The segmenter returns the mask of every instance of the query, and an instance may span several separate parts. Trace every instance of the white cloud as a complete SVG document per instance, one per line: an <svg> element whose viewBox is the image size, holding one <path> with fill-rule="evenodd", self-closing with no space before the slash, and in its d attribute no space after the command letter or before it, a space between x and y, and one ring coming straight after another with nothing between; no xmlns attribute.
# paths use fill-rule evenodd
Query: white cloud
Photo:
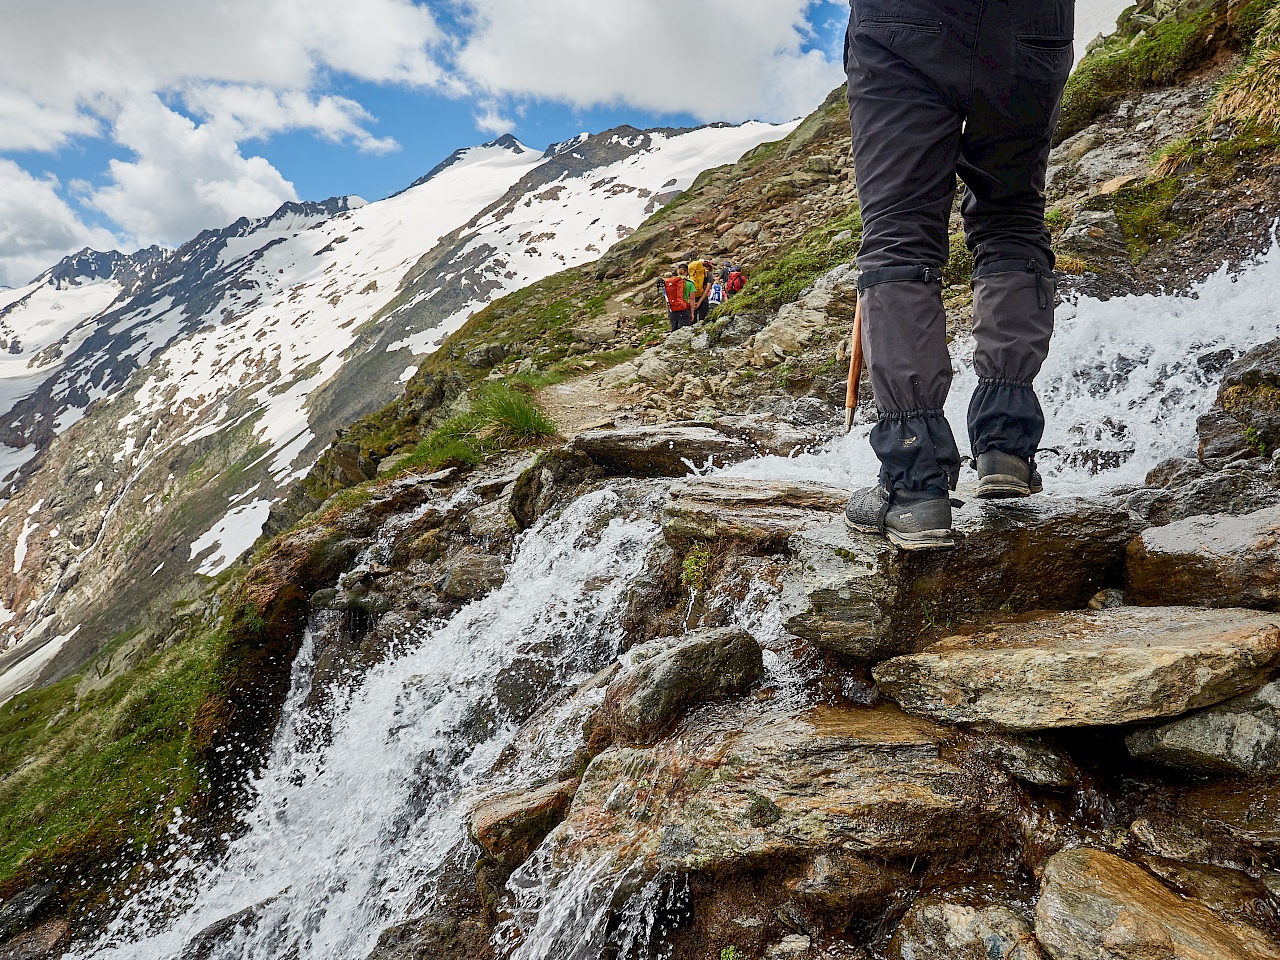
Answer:
<svg viewBox="0 0 1280 960"><path fill-rule="evenodd" d="M145 245L152 242L171 243L192 237L202 229L234 221L238 217L270 214L283 202L297 198L293 186L262 157L243 157L234 140L214 122L198 125L167 107L153 94L126 105L114 120L115 137L139 154L135 161L110 161L111 184L93 193L86 199Z"/></svg>
<svg viewBox="0 0 1280 960"><path fill-rule="evenodd" d="M111 248L117 240L109 231L85 226L58 194L59 184L54 177L36 178L11 161L0 158L0 253L0 285L19 286L34 278L63 256L87 246Z"/></svg>
<svg viewBox="0 0 1280 960"><path fill-rule="evenodd" d="M803 49L811 35L807 17L814 0L706 0L692 8L686 0L635 0L607 3L596 0L468 0L474 30L456 57L457 68L474 87L491 96L546 98L582 108L610 104L625 104L651 111L689 113L703 120L788 119L808 112L842 80L841 68L819 51ZM698 36L698 24L706 24L704 35Z"/></svg>
<svg viewBox="0 0 1280 960"><path fill-rule="evenodd" d="M484 132L499 136L513 131L516 125L512 120L502 114L496 101L492 99L485 99L478 105L479 109L474 117L477 128Z"/></svg>

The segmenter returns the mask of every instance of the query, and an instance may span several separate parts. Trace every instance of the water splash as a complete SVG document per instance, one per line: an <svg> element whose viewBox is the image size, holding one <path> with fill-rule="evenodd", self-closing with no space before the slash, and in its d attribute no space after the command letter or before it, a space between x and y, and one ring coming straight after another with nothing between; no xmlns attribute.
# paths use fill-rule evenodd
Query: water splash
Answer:
<svg viewBox="0 0 1280 960"><path fill-rule="evenodd" d="M1043 447L1059 449L1061 456L1043 456L1040 465L1052 493L1096 495L1124 485L1140 484L1149 470L1169 457L1194 453L1196 419L1210 408L1226 365L1250 349L1280 336L1280 245L1276 245L1235 276L1225 266L1185 295L1120 297L1105 302L1086 298L1062 306L1050 354L1037 385L1048 422ZM734 475L819 482L852 489L874 482L879 469L867 443L868 425L813 452L788 459L764 458L728 469ZM969 452L964 430L966 407L978 380L972 365L972 340L965 338L952 345L956 377L946 409L963 453Z"/></svg>
<svg viewBox="0 0 1280 960"><path fill-rule="evenodd" d="M618 656L622 635L620 620L630 582L642 571L659 536L652 503L627 502L609 491L589 495L521 540L505 586L469 606L446 624L422 631L399 658L375 668L326 720L325 736L316 738L305 710L312 643L300 657L288 708L271 762L256 785L257 801L247 815L246 829L219 864L163 884L127 905L101 940L75 950L76 958L159 960L179 956L202 929L250 909L253 923L206 955L209 959L287 956L363 960L384 928L413 916L438 867L465 836L464 815L483 776L518 729L495 690L500 673L522 658L542 658L563 686L581 681Z"/></svg>

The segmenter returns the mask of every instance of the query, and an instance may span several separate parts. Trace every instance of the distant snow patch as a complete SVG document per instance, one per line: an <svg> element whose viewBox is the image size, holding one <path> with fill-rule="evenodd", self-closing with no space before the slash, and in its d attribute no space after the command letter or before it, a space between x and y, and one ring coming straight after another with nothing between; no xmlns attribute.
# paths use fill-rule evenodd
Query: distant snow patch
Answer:
<svg viewBox="0 0 1280 960"><path fill-rule="evenodd" d="M261 534L270 512L271 502L266 500L256 500L231 511L209 531L192 544L190 559L194 560L212 550L203 560L197 572L205 576L214 577L227 569L254 544Z"/></svg>

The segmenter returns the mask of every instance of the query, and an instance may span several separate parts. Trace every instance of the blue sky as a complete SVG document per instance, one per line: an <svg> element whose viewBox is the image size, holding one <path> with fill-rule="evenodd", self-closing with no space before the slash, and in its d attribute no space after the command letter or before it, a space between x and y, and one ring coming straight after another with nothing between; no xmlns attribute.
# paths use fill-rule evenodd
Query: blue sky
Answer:
<svg viewBox="0 0 1280 960"><path fill-rule="evenodd" d="M81 246L133 248L155 242L175 246L202 229L269 212L284 201L356 194L373 201L403 188L456 149L510 132L533 148L617 125L692 126L712 121L782 120L805 114L841 79L838 62L848 8L845 0L706 0L702 28L688 29L690 6L682 0L307 0L228 0L216 5L173 4L170 0L49 0L5 13L0 36L0 284L17 285Z"/></svg>
<svg viewBox="0 0 1280 960"><path fill-rule="evenodd" d="M18 285L82 246L129 249L153 243L175 246L203 229L270 212L287 200L356 194L373 201L403 188L456 149L511 132L533 148L613 126L691 126L712 121L785 120L808 113L843 79L839 64L847 0L612 0L221 0L216 4L175 3L171 0L43 0L9 7L0 21L0 284ZM1124 0L1078 0L1082 37L1112 23Z"/></svg>

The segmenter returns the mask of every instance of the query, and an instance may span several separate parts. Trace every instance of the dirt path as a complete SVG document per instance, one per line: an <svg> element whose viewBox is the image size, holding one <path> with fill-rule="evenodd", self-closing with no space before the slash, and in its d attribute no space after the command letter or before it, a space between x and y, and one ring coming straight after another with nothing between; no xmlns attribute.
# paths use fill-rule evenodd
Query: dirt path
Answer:
<svg viewBox="0 0 1280 960"><path fill-rule="evenodd" d="M562 435L569 437L589 428L601 425L610 420L618 408L621 398L618 393L604 388L590 376L580 378L544 388L535 394L535 400L541 408L558 426Z"/></svg>

